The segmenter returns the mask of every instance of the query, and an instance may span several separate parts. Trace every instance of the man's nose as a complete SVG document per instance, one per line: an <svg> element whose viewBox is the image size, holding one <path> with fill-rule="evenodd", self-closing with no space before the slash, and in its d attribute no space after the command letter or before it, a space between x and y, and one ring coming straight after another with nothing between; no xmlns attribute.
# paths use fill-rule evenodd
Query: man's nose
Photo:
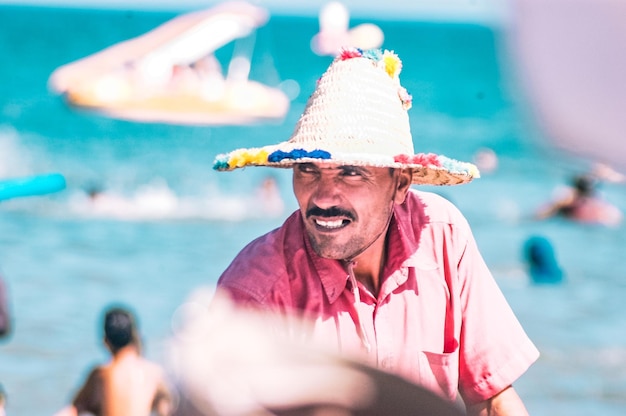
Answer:
<svg viewBox="0 0 626 416"><path fill-rule="evenodd" d="M336 178L333 176L322 174L314 185L315 187L314 191L312 194L313 203L323 209L333 206L337 206L341 200L339 187Z"/></svg>

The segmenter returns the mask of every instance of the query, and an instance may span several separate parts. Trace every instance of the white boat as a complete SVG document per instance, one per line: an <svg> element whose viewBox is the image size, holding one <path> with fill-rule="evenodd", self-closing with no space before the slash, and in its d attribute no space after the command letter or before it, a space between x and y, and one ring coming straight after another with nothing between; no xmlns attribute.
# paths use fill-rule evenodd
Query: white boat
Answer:
<svg viewBox="0 0 626 416"><path fill-rule="evenodd" d="M226 74L222 73L220 64L214 56L216 50L232 41L250 39L256 29L267 23L269 16L265 9L243 2L227 2L205 10L183 14L140 36L114 45L92 55L57 68L50 76L49 86L52 91L63 95L69 105L96 111L108 117L144 122L208 125L243 124L283 118L289 109L290 101L286 94L278 88L249 79L250 59L249 53L239 53L236 46Z"/></svg>

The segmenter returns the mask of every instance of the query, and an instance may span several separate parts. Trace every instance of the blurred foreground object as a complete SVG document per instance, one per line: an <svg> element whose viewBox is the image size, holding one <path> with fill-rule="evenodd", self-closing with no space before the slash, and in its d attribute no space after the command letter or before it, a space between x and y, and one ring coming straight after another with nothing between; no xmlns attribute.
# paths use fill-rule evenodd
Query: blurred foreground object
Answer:
<svg viewBox="0 0 626 416"><path fill-rule="evenodd" d="M431 392L398 377L339 357L316 347L303 339L301 344L285 339L271 331L279 326L270 316L235 308L226 297L216 296L208 310L209 294L201 295L181 306L174 318L175 336L171 346L171 363L181 391L181 404L178 415L319 415L324 414L347 415L427 415L431 416L464 414L459 408Z"/></svg>
<svg viewBox="0 0 626 416"><path fill-rule="evenodd" d="M383 32L377 25L370 23L362 23L349 30L349 12L346 6L339 2L334 1L325 4L322 8L319 15L319 32L311 39L311 49L318 55L327 55L334 56L340 53L342 47L354 47L362 49L367 49L378 48L382 45L384 38Z"/></svg>
<svg viewBox="0 0 626 416"><path fill-rule="evenodd" d="M624 49L626 42L626 2L619 0L512 0L511 20L509 41L514 60L533 111L540 125L557 146L583 157L610 164L623 172L626 168L626 118L623 113L626 106L626 55Z"/></svg>
<svg viewBox="0 0 626 416"><path fill-rule="evenodd" d="M265 10L244 2L227 2L206 10L187 13L173 19L139 37L116 44L102 51L56 69L50 76L49 87L55 92L64 95L69 105L93 110L110 117L145 122L162 122L176 124L212 125L217 124L245 124L284 117L290 106L289 98L281 90L249 79L250 57L236 48L226 75L222 74L221 66L213 54L215 50L234 40L251 35L255 29L267 23L269 17Z"/></svg>

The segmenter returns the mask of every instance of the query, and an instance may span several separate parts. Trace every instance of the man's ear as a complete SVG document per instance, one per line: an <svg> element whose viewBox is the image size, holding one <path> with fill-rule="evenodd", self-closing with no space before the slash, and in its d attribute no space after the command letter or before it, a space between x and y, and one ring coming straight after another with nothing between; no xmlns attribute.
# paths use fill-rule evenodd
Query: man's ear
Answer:
<svg viewBox="0 0 626 416"><path fill-rule="evenodd" d="M399 169L397 175L398 175L397 188L394 197L394 203L399 205L403 203L409 191L412 181L413 173L412 169Z"/></svg>

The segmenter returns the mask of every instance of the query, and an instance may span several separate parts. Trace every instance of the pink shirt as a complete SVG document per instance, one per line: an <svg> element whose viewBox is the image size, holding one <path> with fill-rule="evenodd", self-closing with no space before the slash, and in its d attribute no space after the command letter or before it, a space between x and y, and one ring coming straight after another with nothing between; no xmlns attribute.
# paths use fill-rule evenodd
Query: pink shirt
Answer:
<svg viewBox="0 0 626 416"><path fill-rule="evenodd" d="M314 340L347 354L356 355L365 362L413 381L454 400L458 389L467 401L473 402L488 399L512 383L538 358L539 352L528 338L499 289L480 254L467 221L451 203L436 194L412 190L403 204L396 207L388 235L387 261L378 297L358 283L360 302L356 302L348 274L341 262L318 257L309 245L299 211L292 214L281 227L257 239L244 248L220 278L217 288L226 289L238 304L277 311L282 314L301 313L313 322L309 334ZM364 347L364 338L372 345L369 351ZM359 336L359 323L366 334Z"/></svg>

